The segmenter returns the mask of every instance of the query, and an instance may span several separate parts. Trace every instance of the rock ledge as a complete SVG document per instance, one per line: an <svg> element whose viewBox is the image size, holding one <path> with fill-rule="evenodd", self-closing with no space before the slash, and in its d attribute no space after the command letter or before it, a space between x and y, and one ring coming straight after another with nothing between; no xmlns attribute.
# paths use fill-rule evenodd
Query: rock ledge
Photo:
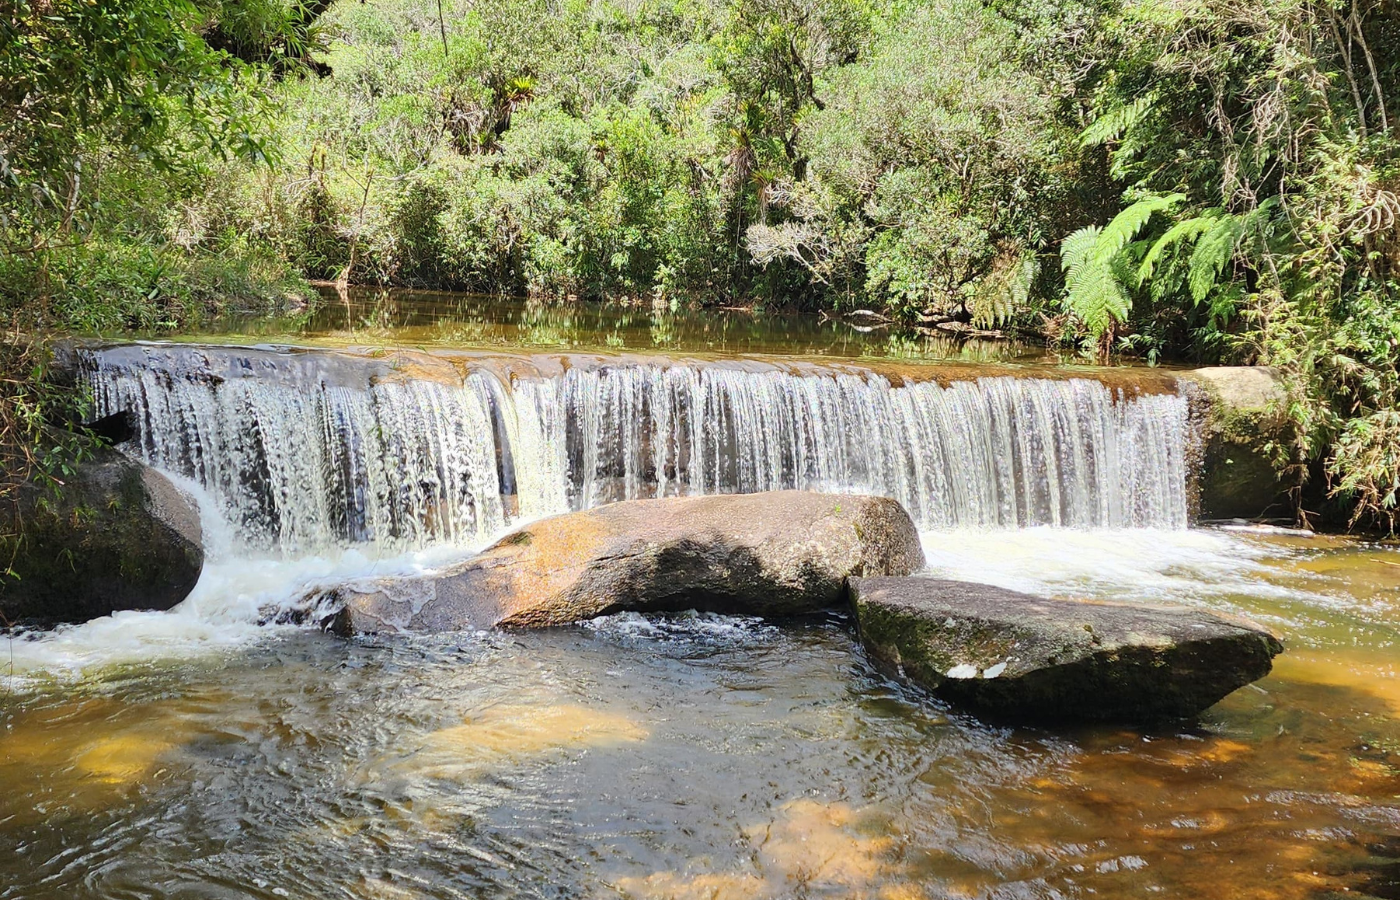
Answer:
<svg viewBox="0 0 1400 900"><path fill-rule="evenodd" d="M861 639L872 656L941 698L995 718L1024 722L1142 722L1193 717L1233 691L1268 674L1273 657L1283 650L1280 639L1259 625L1192 608L1046 599L980 584L917 578L851 578L850 587Z"/></svg>

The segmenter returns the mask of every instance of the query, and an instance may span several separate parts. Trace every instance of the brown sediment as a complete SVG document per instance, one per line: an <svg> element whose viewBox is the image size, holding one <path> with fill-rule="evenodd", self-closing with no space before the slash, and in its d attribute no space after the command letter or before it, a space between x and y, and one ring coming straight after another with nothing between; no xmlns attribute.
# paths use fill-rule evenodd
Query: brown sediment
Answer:
<svg viewBox="0 0 1400 900"><path fill-rule="evenodd" d="M166 775L181 750L202 732L194 713L210 701L219 702L218 695L134 703L97 696L80 697L18 714L0 734L0 784L34 786L22 806L11 806L0 791L0 821L41 822L53 808L85 811L103 809Z"/></svg>
<svg viewBox="0 0 1400 900"><path fill-rule="evenodd" d="M330 380L369 383L384 381L421 380L456 384L475 371L489 372L507 382L521 378L551 378L573 369L590 370L636 366L713 368L750 373L776 372L796 376L882 378L896 388L921 383L951 384L994 378L1032 378L1057 381L1086 380L1098 382L1123 397L1178 393L1179 380L1175 372L1163 368L1001 364L954 361L901 362L878 359L836 359L825 357L703 354L502 351L469 349L355 345L332 348L214 344L136 344L88 345L86 351L118 349L131 354L147 349L151 365L184 368L189 375L203 370L224 377L272 377L290 381L307 380L306 363L319 363Z"/></svg>
<svg viewBox="0 0 1400 900"><path fill-rule="evenodd" d="M419 777L453 780L472 779L497 769L558 751L617 746L647 739L648 727L630 717L585 705L569 703L500 703L489 706L467 716L465 721L426 734L417 745L411 744L385 758L390 769Z"/></svg>
<svg viewBox="0 0 1400 900"><path fill-rule="evenodd" d="M898 860L898 843L890 833L888 815L875 808L859 809L845 802L826 803L806 797L779 805L774 819L745 826L741 831L752 867L737 871L662 871L643 877L624 877L612 883L625 897L646 900L768 900L837 891L848 900L911 900L928 896Z"/></svg>

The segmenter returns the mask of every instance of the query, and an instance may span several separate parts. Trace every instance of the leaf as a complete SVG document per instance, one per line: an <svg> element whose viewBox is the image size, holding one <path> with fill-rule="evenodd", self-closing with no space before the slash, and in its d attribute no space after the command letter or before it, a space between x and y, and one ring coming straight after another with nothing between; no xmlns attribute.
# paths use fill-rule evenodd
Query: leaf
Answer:
<svg viewBox="0 0 1400 900"><path fill-rule="evenodd" d="M1114 322L1126 318L1130 308L1130 301L1121 284L1109 266L1094 260L1084 269L1067 298L1069 308L1095 337L1100 335Z"/></svg>
<svg viewBox="0 0 1400 900"><path fill-rule="evenodd" d="M1202 215L1180 221L1173 226L1156 241L1143 259L1137 271L1136 280L1139 285L1144 284L1152 277L1157 262L1166 250L1177 244L1184 244L1193 242L1203 233L1212 227L1218 212L1213 210Z"/></svg>
<svg viewBox="0 0 1400 900"><path fill-rule="evenodd" d="M1225 215L1218 218L1204 235L1198 239L1189 262L1188 283L1193 300L1196 304L1200 304L1216 285L1223 270L1232 257L1240 237L1243 233L1245 222L1243 216Z"/></svg>
<svg viewBox="0 0 1400 900"><path fill-rule="evenodd" d="M1114 322L1126 319L1131 309L1131 298L1125 285L1133 277L1127 266L1125 250L1155 213L1169 210L1184 199L1184 195L1147 196L1120 212L1103 230L1094 225L1080 229L1064 239L1061 245L1062 266L1066 274L1066 306L1097 337Z"/></svg>
<svg viewBox="0 0 1400 900"><path fill-rule="evenodd" d="M1067 281L1072 283L1079 277L1079 273L1092 256L1102 229L1098 226L1087 226L1072 233L1063 240L1061 246L1062 269L1067 275Z"/></svg>
<svg viewBox="0 0 1400 900"><path fill-rule="evenodd" d="M1186 198L1183 194L1173 194L1166 196L1151 195L1136 202L1121 212L1104 228L1096 246L1095 255L1105 262L1129 243L1154 214L1169 210Z"/></svg>
<svg viewBox="0 0 1400 900"><path fill-rule="evenodd" d="M1155 100L1155 95L1149 93L1126 104L1111 108L1098 116L1080 135L1081 146L1086 147L1100 146L1119 138L1138 124L1150 113Z"/></svg>

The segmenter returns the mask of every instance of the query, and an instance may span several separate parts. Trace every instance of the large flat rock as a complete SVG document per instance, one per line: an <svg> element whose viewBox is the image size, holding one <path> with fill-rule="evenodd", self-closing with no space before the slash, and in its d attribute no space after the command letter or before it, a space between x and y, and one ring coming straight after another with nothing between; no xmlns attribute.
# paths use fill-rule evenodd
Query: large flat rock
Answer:
<svg viewBox="0 0 1400 900"><path fill-rule="evenodd" d="M996 718L1022 722L1138 722L1193 717L1233 691L1270 673L1272 658L1284 649L1278 638L1260 625L1192 608L1048 599L979 584L928 578L851 578L850 588L862 642L877 659L938 696Z"/></svg>
<svg viewBox="0 0 1400 900"><path fill-rule="evenodd" d="M903 506L887 498L787 491L752 494L686 497L624 502L541 520L517 530L469 561L430 575L355 583L335 590L332 599L344 604L334 626L343 632L478 630L495 627L548 627L621 611L663 611L693 608L768 616L794 615L843 605L848 577L909 574L925 565L917 533Z"/></svg>

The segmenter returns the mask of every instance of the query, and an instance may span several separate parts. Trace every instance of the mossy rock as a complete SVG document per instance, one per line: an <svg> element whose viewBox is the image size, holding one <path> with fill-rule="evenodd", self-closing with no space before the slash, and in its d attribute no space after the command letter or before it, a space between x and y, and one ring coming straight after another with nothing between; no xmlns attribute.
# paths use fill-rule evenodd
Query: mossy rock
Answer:
<svg viewBox="0 0 1400 900"><path fill-rule="evenodd" d="M1194 717L1234 690L1268 674L1273 657L1283 650L1278 638L1260 625L1191 608L1047 599L980 584L920 578L851 578L850 589L862 643L876 661L947 701L1000 720L1022 723L1143 722Z"/></svg>
<svg viewBox="0 0 1400 900"><path fill-rule="evenodd" d="M79 622L127 609L169 609L184 599L198 582L204 559L199 513L193 500L157 471L108 449L81 463L56 500L31 483L22 487L14 501L0 512L7 538L4 549L11 573L0 581L0 615L7 624Z"/></svg>
<svg viewBox="0 0 1400 900"><path fill-rule="evenodd" d="M1198 514L1201 519L1263 518L1286 515L1290 509L1286 484L1281 480L1272 449L1291 445L1290 425L1285 414L1286 395L1276 373L1266 367L1208 367L1183 373L1182 377L1198 390L1194 400L1198 409L1201 443L1199 449Z"/></svg>

